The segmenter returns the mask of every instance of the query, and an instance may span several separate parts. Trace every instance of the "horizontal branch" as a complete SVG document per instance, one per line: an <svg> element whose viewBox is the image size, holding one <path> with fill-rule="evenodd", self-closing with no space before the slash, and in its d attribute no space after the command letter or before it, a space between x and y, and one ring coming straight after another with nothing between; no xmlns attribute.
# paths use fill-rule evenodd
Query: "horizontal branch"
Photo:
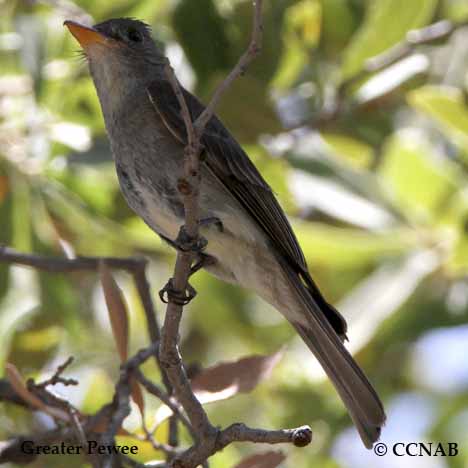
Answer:
<svg viewBox="0 0 468 468"><path fill-rule="evenodd" d="M35 269L52 273L86 271L99 271L99 263L103 261L111 268L125 270L129 272L133 272L145 267L147 263L146 259L142 257L81 257L73 258L53 257L35 254L22 253L5 246L0 246L0 263L8 263L31 267Z"/></svg>
<svg viewBox="0 0 468 468"><path fill-rule="evenodd" d="M312 440L312 432L309 426L304 426L293 429L274 430L272 431L267 430L250 428L244 424L236 423L217 433L210 437L206 437L197 444L189 449L177 458L175 466L187 468L195 468L205 460L230 444L236 442L247 442L267 444L276 444L287 443L292 444L298 447L306 447Z"/></svg>
<svg viewBox="0 0 468 468"><path fill-rule="evenodd" d="M0 246L0 263L13 264L31 267L37 270L52 273L67 273L81 271L91 271L95 272L99 271L99 266L102 261L112 269L118 269L126 271L131 274L138 292L145 314L149 336L152 343L160 340L160 327L157 319L155 307L152 298L149 284L147 278L146 271L148 260L142 257L105 257L81 256L74 258L54 257L42 255L25 253L19 252L11 248L4 246Z"/></svg>
<svg viewBox="0 0 468 468"><path fill-rule="evenodd" d="M312 440L312 432L309 426L304 426L292 429L284 429L271 431L267 430L251 428L243 424L237 423L228 427L219 434L218 441L219 446L218 450L233 442L247 442L271 444L287 443L291 443L298 447L303 447L309 444Z"/></svg>

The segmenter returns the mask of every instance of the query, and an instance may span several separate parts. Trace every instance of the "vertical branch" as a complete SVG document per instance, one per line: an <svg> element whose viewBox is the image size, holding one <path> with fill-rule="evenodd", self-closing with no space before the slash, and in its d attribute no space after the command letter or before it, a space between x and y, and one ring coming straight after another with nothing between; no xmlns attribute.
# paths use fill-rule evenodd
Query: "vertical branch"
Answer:
<svg viewBox="0 0 468 468"><path fill-rule="evenodd" d="M198 202L200 185L199 156L201 148L200 139L207 124L212 117L216 106L223 95L235 79L244 73L247 66L260 52L263 26L262 21L262 0L253 0L254 8L252 37L247 50L241 57L234 68L216 90L210 102L204 111L194 123L189 109L181 88L169 63L165 68L165 72L179 103L186 130L188 144L185 148L184 155L184 178L179 181L178 188L183 200L185 216L185 223L178 236L184 235L192 245L192 249L178 251L173 277L167 285L178 294L186 291L190 274L190 270L199 241L198 225L199 217L199 206ZM193 392L186 374L178 348L179 330L183 309L183 304L168 295L169 302L167 308L161 337L160 356L160 361L172 385L177 398L185 410L197 434L201 437L205 435L212 435L216 430L210 423L202 406L198 401Z"/></svg>

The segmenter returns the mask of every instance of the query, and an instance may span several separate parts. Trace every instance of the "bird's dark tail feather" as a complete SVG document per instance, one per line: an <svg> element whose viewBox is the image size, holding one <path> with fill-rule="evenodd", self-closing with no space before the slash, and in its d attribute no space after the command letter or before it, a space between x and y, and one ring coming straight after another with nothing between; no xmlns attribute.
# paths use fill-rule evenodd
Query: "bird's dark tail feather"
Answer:
<svg viewBox="0 0 468 468"><path fill-rule="evenodd" d="M290 306L300 308L296 311L306 319L300 322L290 321L306 344L316 357L328 375L346 406L364 444L368 448L372 448L374 442L379 439L381 428L385 422L386 416L380 399L364 374L345 347L319 306L297 274L285 261L280 261L291 285L297 294L298 302Z"/></svg>

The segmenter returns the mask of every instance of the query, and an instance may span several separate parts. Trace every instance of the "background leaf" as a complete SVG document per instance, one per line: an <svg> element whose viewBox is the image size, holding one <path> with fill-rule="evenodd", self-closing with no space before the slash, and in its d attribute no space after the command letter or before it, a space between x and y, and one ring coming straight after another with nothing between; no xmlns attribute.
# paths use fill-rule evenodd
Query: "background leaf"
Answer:
<svg viewBox="0 0 468 468"><path fill-rule="evenodd" d="M437 5L437 0L416 0L409 2L402 0L383 0L371 3L365 20L349 44L344 54L344 61L342 71L344 79L348 78L361 70L366 59L377 55L401 41L409 30L422 27L432 19Z"/></svg>

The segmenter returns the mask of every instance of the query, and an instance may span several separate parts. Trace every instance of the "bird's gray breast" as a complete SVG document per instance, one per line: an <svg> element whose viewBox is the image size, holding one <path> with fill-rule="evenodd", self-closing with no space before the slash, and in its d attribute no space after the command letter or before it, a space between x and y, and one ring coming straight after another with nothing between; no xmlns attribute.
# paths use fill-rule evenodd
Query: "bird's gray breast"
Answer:
<svg viewBox="0 0 468 468"><path fill-rule="evenodd" d="M177 181L182 176L183 148L169 133L162 123L157 118L152 108L137 108L133 107L124 114L119 114L110 118L106 124L110 140L121 190L129 206L155 231L174 240L184 217L184 211L183 204L177 189Z"/></svg>

